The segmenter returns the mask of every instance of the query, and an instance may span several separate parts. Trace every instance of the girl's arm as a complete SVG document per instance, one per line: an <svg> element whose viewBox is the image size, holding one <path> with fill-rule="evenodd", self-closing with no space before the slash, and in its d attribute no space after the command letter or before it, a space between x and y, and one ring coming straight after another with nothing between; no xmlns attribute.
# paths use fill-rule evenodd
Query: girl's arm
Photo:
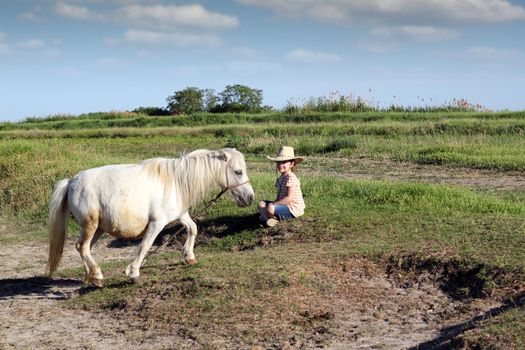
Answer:
<svg viewBox="0 0 525 350"><path fill-rule="evenodd" d="M291 204L293 198L294 198L296 191L296 186L291 186L287 187L288 191L287 195L280 200L275 202L274 204L278 204L285 205Z"/></svg>

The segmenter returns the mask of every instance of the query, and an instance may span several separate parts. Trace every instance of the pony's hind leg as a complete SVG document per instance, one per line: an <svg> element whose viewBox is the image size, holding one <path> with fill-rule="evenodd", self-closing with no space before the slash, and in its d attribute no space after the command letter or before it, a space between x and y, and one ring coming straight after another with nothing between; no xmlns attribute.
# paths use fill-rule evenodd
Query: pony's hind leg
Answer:
<svg viewBox="0 0 525 350"><path fill-rule="evenodd" d="M103 231L97 229L98 224L97 220L87 220L81 225L80 236L76 244L76 249L80 253L85 270L84 283L86 285L92 284L98 287L103 287L104 282L103 281L104 278L101 269L94 259L91 254L91 247L100 237L103 233Z"/></svg>
<svg viewBox="0 0 525 350"><path fill-rule="evenodd" d="M187 231L187 238L183 250L184 258L186 263L192 265L197 263L193 250L196 237L197 233L197 227L195 223L191 218L187 212L181 216L180 221L185 227Z"/></svg>

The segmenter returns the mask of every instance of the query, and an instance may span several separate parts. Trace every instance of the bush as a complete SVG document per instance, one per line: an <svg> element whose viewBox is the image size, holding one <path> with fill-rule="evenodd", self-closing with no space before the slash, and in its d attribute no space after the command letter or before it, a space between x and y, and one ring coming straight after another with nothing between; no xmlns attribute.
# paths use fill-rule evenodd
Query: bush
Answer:
<svg viewBox="0 0 525 350"><path fill-rule="evenodd" d="M150 116L165 116L170 114L168 110L160 107L140 107L135 109L131 112L139 114L144 114Z"/></svg>

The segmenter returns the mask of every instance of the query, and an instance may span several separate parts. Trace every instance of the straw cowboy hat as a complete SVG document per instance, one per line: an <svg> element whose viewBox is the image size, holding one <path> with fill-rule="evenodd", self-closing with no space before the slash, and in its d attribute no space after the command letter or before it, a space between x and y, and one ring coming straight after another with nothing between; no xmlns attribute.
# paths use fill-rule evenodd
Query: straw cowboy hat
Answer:
<svg viewBox="0 0 525 350"><path fill-rule="evenodd" d="M275 157L271 157L267 156L268 159L277 162L285 161L294 160L296 165L302 162L304 159L303 157L295 156L293 147L285 146L281 146Z"/></svg>

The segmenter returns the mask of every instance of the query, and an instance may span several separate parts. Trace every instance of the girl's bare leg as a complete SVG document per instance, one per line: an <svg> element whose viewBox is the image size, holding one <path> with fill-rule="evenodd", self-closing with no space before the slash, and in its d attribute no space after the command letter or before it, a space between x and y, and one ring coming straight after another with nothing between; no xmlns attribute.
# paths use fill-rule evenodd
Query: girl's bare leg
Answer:
<svg viewBox="0 0 525 350"><path fill-rule="evenodd" d="M267 207L267 218L275 218L275 207L273 203L269 203Z"/></svg>

